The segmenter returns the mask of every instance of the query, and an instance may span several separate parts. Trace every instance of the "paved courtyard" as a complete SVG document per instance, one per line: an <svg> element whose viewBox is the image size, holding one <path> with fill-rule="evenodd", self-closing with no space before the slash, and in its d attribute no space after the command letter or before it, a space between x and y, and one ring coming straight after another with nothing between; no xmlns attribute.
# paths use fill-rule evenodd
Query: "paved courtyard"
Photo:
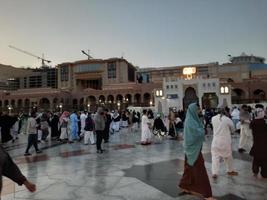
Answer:
<svg viewBox="0 0 267 200"><path fill-rule="evenodd" d="M4 180L4 188L2 192L2 200L31 200L86 200L90 199L97 200L173 200L178 199L182 200L195 199L200 199L189 195L183 196L179 196L179 190L177 186L183 172L184 153L183 152L182 141L179 141L166 139L161 142L156 141L153 145L147 146L142 146L137 142L140 138L140 133L128 133L125 131L119 134L112 135L109 143L103 144L106 151L102 154L96 154L96 147L93 145L86 146L79 142L71 144L63 144L56 142L45 144L41 144L42 154L25 157L23 156L26 146L26 136L20 134L20 139L13 144L8 144L7 149L21 169L24 175L37 185L37 192L31 194L23 187L18 186L6 178ZM219 178L215 181L210 179L214 196L218 199L223 200L267 200L267 180L253 177L251 170L251 157L246 153L241 155L237 151L237 145L238 137L233 137L233 151L235 167L240 175L236 177L230 177L226 175L224 166L222 162ZM212 137L207 137L202 150L206 163L209 176L211 177L211 164L210 145Z"/></svg>

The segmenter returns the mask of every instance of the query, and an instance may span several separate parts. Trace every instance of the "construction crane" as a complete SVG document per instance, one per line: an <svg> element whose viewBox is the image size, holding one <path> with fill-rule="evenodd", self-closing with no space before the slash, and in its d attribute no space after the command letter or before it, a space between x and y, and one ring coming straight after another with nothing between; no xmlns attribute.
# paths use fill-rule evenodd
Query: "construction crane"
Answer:
<svg viewBox="0 0 267 200"><path fill-rule="evenodd" d="M89 49L87 54L84 50L81 50L82 53L88 57L88 60L92 59L94 57L90 56L90 51Z"/></svg>
<svg viewBox="0 0 267 200"><path fill-rule="evenodd" d="M44 54L42 57L38 56L35 55L29 52L16 47L11 45L9 45L9 47L18 51L26 54L30 56L32 56L36 58L41 60L42 62L42 66L45 66L45 62L50 63L52 62L49 60L44 59Z"/></svg>

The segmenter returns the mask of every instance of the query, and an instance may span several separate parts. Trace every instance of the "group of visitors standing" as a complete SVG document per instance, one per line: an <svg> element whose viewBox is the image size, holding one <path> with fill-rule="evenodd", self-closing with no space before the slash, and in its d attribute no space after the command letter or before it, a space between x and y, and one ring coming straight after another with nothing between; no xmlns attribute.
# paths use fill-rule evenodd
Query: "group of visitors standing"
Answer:
<svg viewBox="0 0 267 200"><path fill-rule="evenodd" d="M202 122L199 116L200 109L198 103L193 103L189 105L186 116L184 127L184 140L185 160L184 173L179 185L182 190L181 194L191 194L203 197L206 199L214 199L212 196L212 192L207 172L204 164L204 160L201 152L205 136L204 124ZM252 146L250 151L250 155L253 156L252 171L256 177L260 172L262 177L263 178L267 178L267 146L266 148L267 140L267 125L265 117L265 111L263 105L257 104L253 116L249 111L248 106L244 105L241 108L239 119L241 124L239 148L239 152L245 152L240 150L249 138L248 134L253 135ZM212 162L212 178L217 179L219 171L220 161L222 158L226 165L226 171L229 176L235 176L239 174L234 170L233 163L232 149L231 134L236 130L234 126L238 123L231 119L230 109L226 107L220 107L218 110L216 115L211 118L211 122L213 129L213 138L211 146ZM237 112L234 107L233 111L235 118Z"/></svg>
<svg viewBox="0 0 267 200"><path fill-rule="evenodd" d="M65 111L59 116L58 112L53 114L43 113L38 115L33 111L28 118L26 126L26 131L28 135L28 144L25 152L25 156L32 155L28 152L33 145L37 154L42 152L38 147L38 141L46 141L50 131L51 137L63 141L67 141L70 143L84 139L84 144L96 144L97 153L103 153L102 141L109 142L109 135L118 132L122 129L126 129L130 131L137 129L141 120L141 145L147 145L151 144L153 130L160 130L167 133L171 136L177 136L177 130L181 129L183 133L185 157L184 173L179 185L182 190L182 194L191 194L203 197L206 199L213 199L212 192L203 156L201 152L203 144L205 140L205 126L203 122L203 113L197 103L193 103L189 105L185 116L171 111L167 119L162 119L159 112L154 119L154 113L150 110L144 109L142 117L140 117L140 113L134 112L124 111L120 113L116 110L111 112L107 109L99 107L96 113L92 113L84 111L80 112L73 111L72 113ZM255 176L260 173L263 178L267 178L267 132L266 113L263 106L258 104L255 108L253 113L249 106L243 105L240 111L235 106L232 111L226 107L221 107L207 117L204 116L206 123L209 123L213 130L213 137L211 145L212 164L211 169L213 179L217 179L219 174L220 162L223 158L226 166L226 174L230 176L235 176L239 174L234 169L234 160L232 154L232 135L240 125L240 137L238 150L241 154L250 148L250 155L253 156L252 171ZM0 122L2 138L3 143L11 140L15 140L19 131L22 126L19 122L18 116L10 116L4 113L0 117ZM18 173L21 178L20 185L25 180L22 175Z"/></svg>
<svg viewBox="0 0 267 200"><path fill-rule="evenodd" d="M122 129L126 129L132 131L137 131L139 125L140 119L140 113L125 111L120 113L116 110L111 112L107 109L99 107L96 113L92 113L85 111L78 112L73 110L72 114L65 110L60 116L60 113L48 113L44 112L38 114L34 112L31 113L27 120L26 127L26 131L25 131L28 135L28 144L24 156L32 155L28 152L33 145L37 154L41 152L38 147L38 142L46 142L49 134L51 133L51 138L63 142L73 143L75 141L79 141L84 140L84 145L92 144L92 145L96 144L97 153L104 153L101 144L103 139L105 143L109 142L109 135L118 132ZM8 140L4 138L3 142L7 142Z"/></svg>

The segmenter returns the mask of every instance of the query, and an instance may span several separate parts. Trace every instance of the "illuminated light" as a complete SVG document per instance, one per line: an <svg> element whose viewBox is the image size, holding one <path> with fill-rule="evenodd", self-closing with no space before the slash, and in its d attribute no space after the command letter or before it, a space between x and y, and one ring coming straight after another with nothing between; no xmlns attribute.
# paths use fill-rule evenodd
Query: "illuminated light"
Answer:
<svg viewBox="0 0 267 200"><path fill-rule="evenodd" d="M220 91L223 95L225 93L225 89L226 88L222 87L221 86Z"/></svg>
<svg viewBox="0 0 267 200"><path fill-rule="evenodd" d="M221 86L220 89L221 94L228 94L229 92L229 87L227 86Z"/></svg>
<svg viewBox="0 0 267 200"><path fill-rule="evenodd" d="M164 100L165 98L163 95L162 99Z"/></svg>
<svg viewBox="0 0 267 200"><path fill-rule="evenodd" d="M161 89L159 92L159 96L163 96L163 91Z"/></svg>
<svg viewBox="0 0 267 200"><path fill-rule="evenodd" d="M159 96L159 91L157 90L156 92L156 96Z"/></svg>
<svg viewBox="0 0 267 200"><path fill-rule="evenodd" d="M196 73L196 67L186 67L184 68L183 69L183 75L186 75L186 79L189 80L193 79L192 78L192 75Z"/></svg>
<svg viewBox="0 0 267 200"><path fill-rule="evenodd" d="M183 74L186 75L191 75L196 73L196 67L186 67L184 68L183 69Z"/></svg>
<svg viewBox="0 0 267 200"><path fill-rule="evenodd" d="M226 85L225 89L225 93L229 93L229 89Z"/></svg>
<svg viewBox="0 0 267 200"><path fill-rule="evenodd" d="M152 106L153 102L151 100L150 102L150 106Z"/></svg>

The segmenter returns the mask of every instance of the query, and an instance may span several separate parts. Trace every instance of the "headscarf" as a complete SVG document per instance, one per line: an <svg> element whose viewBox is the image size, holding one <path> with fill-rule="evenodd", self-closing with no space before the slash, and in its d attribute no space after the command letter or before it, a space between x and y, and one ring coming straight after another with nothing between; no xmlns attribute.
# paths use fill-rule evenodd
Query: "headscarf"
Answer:
<svg viewBox="0 0 267 200"><path fill-rule="evenodd" d="M191 103L193 104L190 104L187 111L186 116L184 127L184 148L187 159L187 163L191 166L193 166L198 157L202 147L203 142L205 138L203 125L198 115L198 105L195 103Z"/></svg>
<svg viewBox="0 0 267 200"><path fill-rule="evenodd" d="M69 112L68 111L64 111L60 117L59 122L60 120L60 124L64 123L63 122L63 119L67 117L68 115L69 117Z"/></svg>

